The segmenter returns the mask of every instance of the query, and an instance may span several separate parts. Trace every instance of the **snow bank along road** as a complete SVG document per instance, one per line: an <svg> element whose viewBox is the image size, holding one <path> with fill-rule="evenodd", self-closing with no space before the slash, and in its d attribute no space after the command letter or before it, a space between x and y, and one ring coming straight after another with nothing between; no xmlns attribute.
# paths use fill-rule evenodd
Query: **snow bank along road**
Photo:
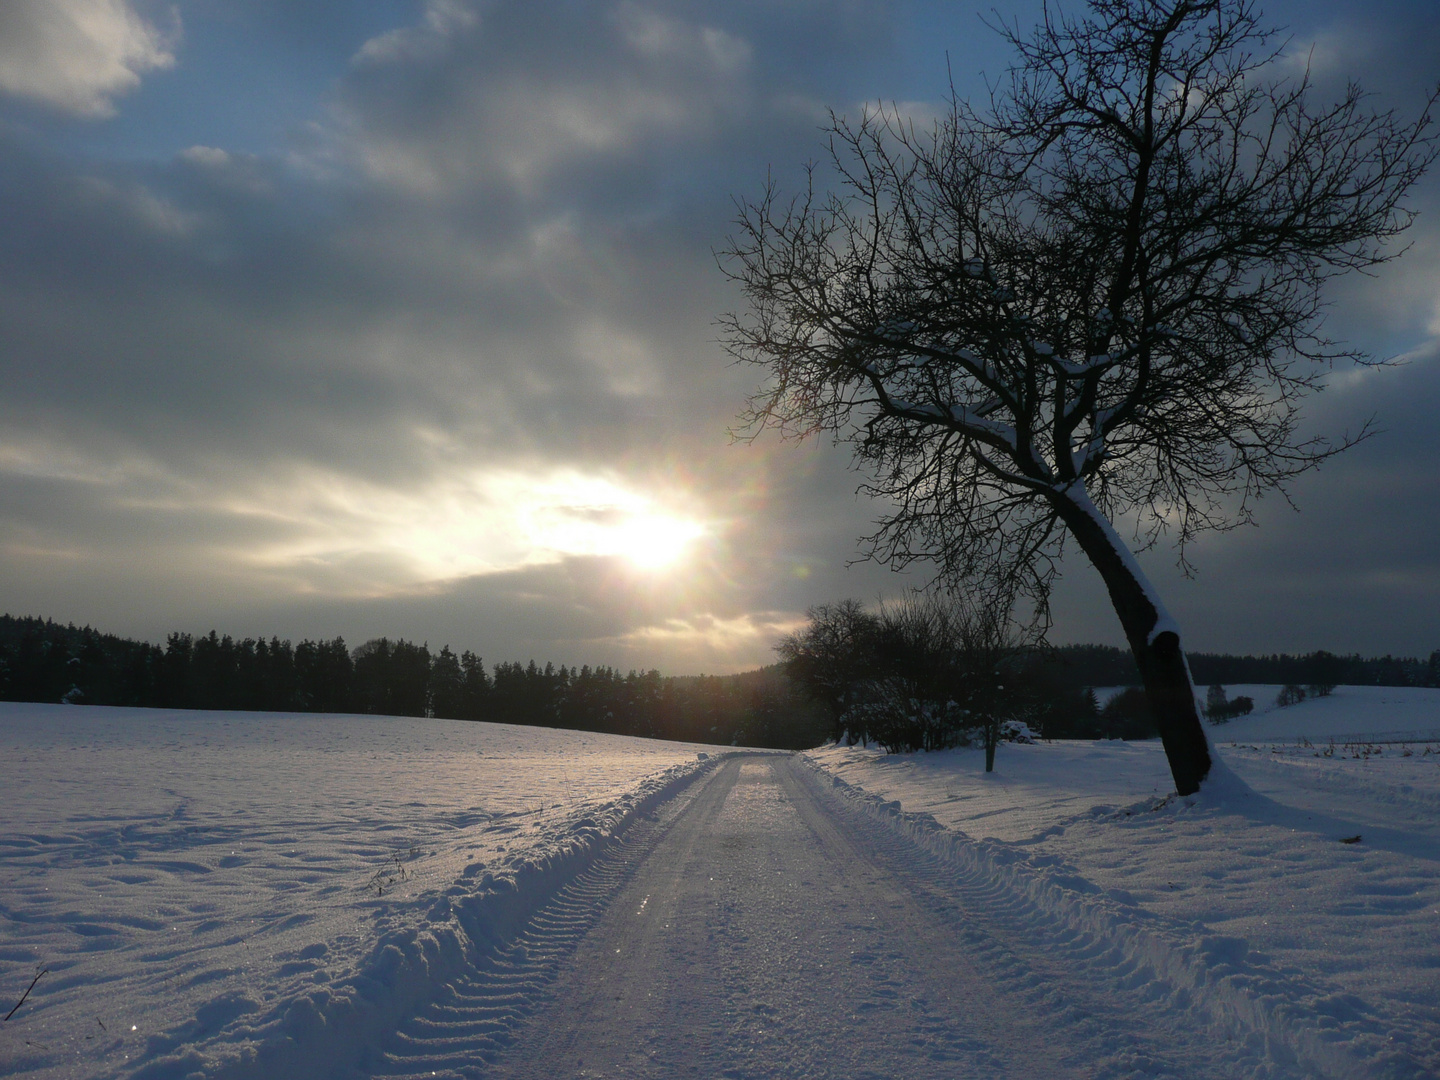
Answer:
<svg viewBox="0 0 1440 1080"><path fill-rule="evenodd" d="M42 1080L206 1074L265 1049L301 1043L321 1053L327 1042L364 1045L496 936L503 938L645 812L686 785L713 747L507 725L382 717L180 711L0 703L0 1015L4 1016L38 972L45 971L21 1009L0 1026L0 1076Z"/></svg>
<svg viewBox="0 0 1440 1080"><path fill-rule="evenodd" d="M380 1076L593 1077L1176 1077L1429 1075L1426 1064L1407 1054L1355 1055L1329 1018L1293 1007L1316 998L1313 984L1247 956L1243 940L1193 937L1186 928L1116 910L1086 882L995 862L995 852L861 792L794 757L738 755L678 798L535 918L515 944L422 1009L365 1066Z"/></svg>
<svg viewBox="0 0 1440 1080"><path fill-rule="evenodd" d="M13 809L0 828L0 991L12 1001L43 965L52 971L0 1035L0 1076L153 1080L357 1077L1236 1077L1433 1078L1439 1075L1440 768L1432 755L1344 760L1308 749L1225 752L1246 778L1198 800L1167 800L1160 750L1147 744L1008 746L990 778L966 750L911 760L838 747L795 757L532 729L422 721L390 721L165 714L103 718L100 711L20 707L0 731L0 769Z"/></svg>

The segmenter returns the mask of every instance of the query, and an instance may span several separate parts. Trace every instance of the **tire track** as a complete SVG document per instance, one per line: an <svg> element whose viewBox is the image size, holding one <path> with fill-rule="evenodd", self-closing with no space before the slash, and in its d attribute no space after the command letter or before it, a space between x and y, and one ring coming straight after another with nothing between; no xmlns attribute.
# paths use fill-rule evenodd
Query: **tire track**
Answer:
<svg viewBox="0 0 1440 1080"><path fill-rule="evenodd" d="M835 786L801 759L740 755L630 827L624 841L561 889L511 941L444 986L355 1075L395 1078L553 1080L557 1077L696 1078L986 1078L1228 1080L1233 1077L1342 1076L1346 1070L1314 1070L1264 1031L1190 1000L1190 990L1105 927L1064 920L1005 876L906 833L906 823L865 795Z"/></svg>
<svg viewBox="0 0 1440 1080"><path fill-rule="evenodd" d="M1028 981L1045 990L1035 998L1035 1007L1050 1010L1073 1044L1098 1063L1094 1076L1235 1076L1353 1078L1393 1074L1388 1065L1364 1062L1348 1050L1339 1026L1319 1027L1306 1002L1323 1001L1328 993L1293 973L1280 972L1247 958L1244 941L1203 933L1109 898L1093 884L1055 864L1030 867L1022 854L943 830L925 815L912 817L808 764L797 768L802 783L818 791L882 864L911 882L914 893L976 940L976 955L995 965L996 977ZM1393 1076L1412 1075L1402 1066Z"/></svg>
<svg viewBox="0 0 1440 1080"><path fill-rule="evenodd" d="M684 816L714 814L742 766L734 759L632 824L618 843L565 886L531 918L516 938L493 950L469 971L441 987L427 1005L401 1025L373 1059L363 1060L355 1075L403 1080L485 1077L514 1039L516 1032L546 1000L547 992L561 966L609 908L613 900Z"/></svg>
<svg viewBox="0 0 1440 1080"><path fill-rule="evenodd" d="M831 810L816 805L816 794L796 783L788 758L745 761L717 813L688 816L686 826L657 850L556 980L546 1010L535 1015L494 1071L506 1080L544 1080L555 1075L640 1080L692 1077L938 1080L1060 1079L1082 1075L1064 1064L1043 1020L1017 1009L1015 994L976 975L965 944L914 902L905 885L823 825Z"/></svg>
<svg viewBox="0 0 1440 1080"><path fill-rule="evenodd" d="M1044 1017L1049 1037L1064 1048L1063 1063L1099 1080L1111 1077L1225 1078L1249 1074L1258 1063L1219 1045L1209 1028L1174 1024L1174 1012L1155 1001L1159 990L1153 975L1128 963L1116 943L1066 932L1032 902L974 867L945 859L839 793L810 766L795 761L786 781L811 793L827 812L814 814L807 822L823 843L855 852L854 857L884 869L905 887L916 903L964 944L976 973L998 990L1015 997L1026 1013Z"/></svg>

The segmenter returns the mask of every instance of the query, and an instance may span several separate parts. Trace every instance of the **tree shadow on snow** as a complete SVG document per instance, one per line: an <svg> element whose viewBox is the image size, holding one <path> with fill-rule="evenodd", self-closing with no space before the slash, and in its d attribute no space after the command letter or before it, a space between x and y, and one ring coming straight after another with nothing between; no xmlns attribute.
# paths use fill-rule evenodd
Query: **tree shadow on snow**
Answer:
<svg viewBox="0 0 1440 1080"><path fill-rule="evenodd" d="M1306 833L1334 842L1338 846L1349 843L1360 849L1380 849L1404 856L1440 863L1440 847L1428 830L1400 829L1377 825L1374 821L1345 816L1343 811L1333 812L1290 805L1257 791L1235 773L1216 754L1210 776L1203 783L1200 793L1189 800L1192 805L1235 813L1255 823Z"/></svg>

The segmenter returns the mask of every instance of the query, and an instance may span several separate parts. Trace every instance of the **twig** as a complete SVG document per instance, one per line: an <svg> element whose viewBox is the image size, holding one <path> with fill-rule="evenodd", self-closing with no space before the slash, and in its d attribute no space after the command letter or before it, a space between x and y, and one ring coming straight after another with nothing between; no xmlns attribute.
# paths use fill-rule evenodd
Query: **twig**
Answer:
<svg viewBox="0 0 1440 1080"><path fill-rule="evenodd" d="M7 1022L23 1004L41 977L48 973L48 969L43 969L38 972L33 980L20 999L5 1017L3 1021Z"/></svg>

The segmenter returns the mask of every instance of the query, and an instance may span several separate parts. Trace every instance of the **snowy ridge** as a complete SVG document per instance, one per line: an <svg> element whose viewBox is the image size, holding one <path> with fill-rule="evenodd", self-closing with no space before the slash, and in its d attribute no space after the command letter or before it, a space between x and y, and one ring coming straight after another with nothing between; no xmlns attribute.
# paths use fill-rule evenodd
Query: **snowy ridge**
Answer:
<svg viewBox="0 0 1440 1080"><path fill-rule="evenodd" d="M503 1029L524 1015L537 984L514 974L516 952L525 959L526 947L512 948L528 925L630 833L634 824L712 769L721 758L702 759L672 766L611 802L579 808L547 838L488 869L472 863L461 881L430 897L423 924L392 930L379 937L359 971L346 981L281 1001L260 1015L247 1015L208 1033L199 1022L150 1040L150 1052L159 1055L131 1074L132 1080L258 1080L262 1078L346 1075L357 1069L378 1074L377 1064L390 1059L383 1048L403 1022L437 999L452 1000L458 993L507 1003L494 1027ZM386 1068L384 1075L409 1075L409 1070ZM479 967L489 967L488 978L475 978ZM216 1002L211 1013L223 1015L224 1002Z"/></svg>
<svg viewBox="0 0 1440 1080"><path fill-rule="evenodd" d="M1066 962L1089 968L1098 985L1109 984L1137 1001L1148 1013L1202 1015L1209 1029L1234 1043L1240 1075L1321 1076L1337 1080L1380 1076L1422 1076L1410 1063L1396 1059L1385 1044L1390 1026L1360 999L1314 984L1297 971L1276 969L1265 955L1252 952L1245 938L1207 933L1197 924L1187 924L1145 911L1123 890L1103 890L1057 857L1035 854L1003 841L973 838L939 824L931 814L905 812L898 801L887 801L849 783L808 759L810 782L830 789L854 810L907 838L942 861L963 882L979 883L1024 926L1025 932L1066 956ZM1204 808L1207 795L1187 800L1148 799L1123 808L1097 807L1095 813L1123 816Z"/></svg>

